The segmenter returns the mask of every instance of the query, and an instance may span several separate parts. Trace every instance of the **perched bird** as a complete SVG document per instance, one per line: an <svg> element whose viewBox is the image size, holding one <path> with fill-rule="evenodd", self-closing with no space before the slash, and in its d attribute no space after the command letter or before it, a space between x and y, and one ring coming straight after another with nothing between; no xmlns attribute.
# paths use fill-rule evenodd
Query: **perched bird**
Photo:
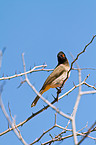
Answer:
<svg viewBox="0 0 96 145"><path fill-rule="evenodd" d="M70 68L68 60L66 57L66 55L61 51L60 51L57 56L58 60L58 64L53 71L48 77L44 83L40 91L39 92L41 95L45 92L51 88L54 88L61 87L63 83L67 76L67 72L68 72ZM40 97L37 95L33 102L32 101L31 107L35 106L36 105L38 100L39 100Z"/></svg>

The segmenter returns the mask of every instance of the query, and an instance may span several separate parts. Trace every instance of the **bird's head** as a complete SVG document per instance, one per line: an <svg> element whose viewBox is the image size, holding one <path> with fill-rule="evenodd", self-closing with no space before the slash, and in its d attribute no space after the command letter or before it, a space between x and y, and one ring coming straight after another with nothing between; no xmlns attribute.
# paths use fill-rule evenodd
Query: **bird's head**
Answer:
<svg viewBox="0 0 96 145"><path fill-rule="evenodd" d="M58 60L58 64L62 64L67 61L66 55L61 51L60 51L57 56Z"/></svg>

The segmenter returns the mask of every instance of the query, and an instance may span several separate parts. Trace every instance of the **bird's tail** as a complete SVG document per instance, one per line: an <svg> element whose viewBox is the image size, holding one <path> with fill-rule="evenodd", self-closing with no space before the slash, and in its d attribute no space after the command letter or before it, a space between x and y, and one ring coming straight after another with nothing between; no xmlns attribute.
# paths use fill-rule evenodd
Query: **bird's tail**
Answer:
<svg viewBox="0 0 96 145"><path fill-rule="evenodd" d="M50 85L48 85L44 88L43 86L39 93L42 95L43 93L50 89ZM32 101L31 107L35 106L37 103L40 97L37 95L33 102Z"/></svg>
<svg viewBox="0 0 96 145"><path fill-rule="evenodd" d="M31 107L35 106L37 103L40 97L37 95L33 102L32 101ZM42 95L43 93L42 89L39 93Z"/></svg>

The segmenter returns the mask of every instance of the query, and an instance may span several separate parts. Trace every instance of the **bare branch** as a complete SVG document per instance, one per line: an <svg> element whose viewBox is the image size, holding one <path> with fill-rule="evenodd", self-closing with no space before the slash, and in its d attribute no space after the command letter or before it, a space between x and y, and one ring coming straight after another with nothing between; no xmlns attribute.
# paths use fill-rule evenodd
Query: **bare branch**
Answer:
<svg viewBox="0 0 96 145"><path fill-rule="evenodd" d="M47 71L48 72L54 70L52 69L43 69L48 66L47 65L38 65L40 66L36 66L30 70L23 73L16 74L15 72L15 75L4 77L4 76L0 78L0 80L8 80L18 77L31 73L41 71ZM41 68L42 69L37 69L37 68Z"/></svg>
<svg viewBox="0 0 96 145"><path fill-rule="evenodd" d="M15 134L18 138L24 145L28 145L23 138L20 133L19 134L16 128L17 127L13 125L15 124L11 122L10 118L7 113L4 106L1 98L1 93L0 95L0 104L2 111L6 118L8 122L12 128Z"/></svg>
<svg viewBox="0 0 96 145"><path fill-rule="evenodd" d="M40 137L35 139L35 141L34 141L29 145L32 145L37 142L47 133L56 127L57 127L64 130L66 132L67 131L71 131L72 133L72 130L70 129L65 128L57 124L56 125L56 121L57 117L56 119L57 115L56 117L57 113L55 113L55 123L52 127L45 131L44 131ZM61 135L59 135L54 138L57 138Z"/></svg>
<svg viewBox="0 0 96 145"><path fill-rule="evenodd" d="M32 113L32 115L28 117L28 118L21 122L17 125L15 126L18 127L19 127L23 125L28 122L28 121L42 112L50 107L49 105L48 105L44 107L38 111L34 113ZM63 97L67 95L71 92L76 88L84 84L85 80L80 83L81 84L76 85L71 89L63 95L58 98L58 100L63 98ZM0 132L0 136L1 136L12 130L12 128L8 128L7 130L1 133ZM56 102L57 102L57 98L55 99L50 103L53 104ZM86 78L85 77L85 79L86 79ZM96 92L95 91L95 93L96 93Z"/></svg>
<svg viewBox="0 0 96 145"><path fill-rule="evenodd" d="M96 90L92 90L94 91L81 91L81 95L90 94L95 94L96 92Z"/></svg>
<svg viewBox="0 0 96 145"><path fill-rule="evenodd" d="M39 137L40 138L36 138L30 145L34 144L39 141L40 141L43 136L50 131L56 127L57 127L64 130L53 138L53 134L52 136L51 134L52 138L51 140L44 143L41 145L49 144L53 143L52 142L64 140L64 139L69 138L73 136L74 137L74 141L75 145L79 145L80 141L78 144L77 136L84 136L83 138L89 137L90 138L95 139L95 138L88 135L91 132L96 131L96 126L95 128L91 127L87 132L79 133L86 127L84 127L77 132L76 129L76 122L75 124L76 115L80 100L81 96L81 95L88 94L96 93L96 89L95 86L88 84L86 81L89 76L89 74L85 79L85 80L81 82L81 70L87 69L91 69L93 68L79 68L78 64L75 65L77 65L77 69L75 68L73 68L73 64L77 62L75 61L78 60L79 56L86 51L86 49L93 41L96 36L95 34L91 40L84 48L80 53L78 53L76 57L71 64L70 70L68 71L67 76L62 85L60 89L64 86L63 85L68 78L68 75L71 70L78 70L79 82L80 83L76 85L67 92L58 98L58 100L59 100L70 93L75 89L78 87L79 87L79 90L76 102L75 103L72 114L70 113L72 115L68 115L61 111L53 105L57 100L57 98L53 101L50 103L49 101L42 97L42 95L38 93L38 92L35 88L30 82L28 78L27 74L34 72L41 71L51 71L54 69L45 69L46 65L35 66L34 68L29 70L30 71L26 71L25 61L24 58L24 54L22 54L23 64L24 69L24 73L22 73L16 74L12 76L6 77L3 76L0 80L6 80L25 75L25 80L21 82L19 86L21 86L24 82L28 82L27 83L40 98L46 103L47 103L47 106L44 107L40 110L34 113L29 117L25 120L17 125L15 124L15 120L12 116L10 108L9 109L10 115L12 119L8 118L10 117L5 115L10 124L11 128L9 128L5 131L1 133L0 132L0 136L3 135L8 132L12 130L14 131L17 136L21 141L23 144L27 144L22 137L20 132L18 128L20 126L21 126L37 115L45 110L49 107L53 108L55 111L64 117L68 119L69 119L68 123L66 127L61 126L56 123L56 113L55 116L55 124L50 128L42 133ZM95 90L89 91L82 91L82 85L85 85L93 89ZM65 131L69 131L73 133L69 135L68 135L64 137L61 136L65 133L67 132ZM72 129L68 129L69 122L70 123L72 123ZM2 101L0 98L0 105ZM94 69L92 70L96 70L96 69ZM2 91L2 88L1 89ZM59 93L58 94L59 96ZM96 122L95 123L96 125ZM82 143L82 140L81 141Z"/></svg>
<svg viewBox="0 0 96 145"><path fill-rule="evenodd" d="M51 142L61 141L74 136L72 135L74 134L72 134L62 137L58 136L58 138L53 138L52 140L46 141L46 142L41 144L41 145L45 145L53 143ZM77 136L81 136L85 137L85 136L87 132L82 133L76 132ZM96 140L96 138L89 136L86 137L93 139L94 140ZM92 132L92 130L89 131ZM96 131L96 130L95 129L95 131Z"/></svg>
<svg viewBox="0 0 96 145"><path fill-rule="evenodd" d="M67 76L63 83L61 87L61 89L68 78L69 74L69 73L72 69L73 65L76 61L77 59L78 61L79 56L83 53L84 53L86 49L93 41L96 36L96 35L94 35L90 42L84 47L83 51L81 51L81 52L77 54L77 56L73 61L71 64L71 66L67 74Z"/></svg>
<svg viewBox="0 0 96 145"><path fill-rule="evenodd" d="M96 121L89 129L84 137L79 141L78 145L86 138L91 131L91 129L96 125Z"/></svg>

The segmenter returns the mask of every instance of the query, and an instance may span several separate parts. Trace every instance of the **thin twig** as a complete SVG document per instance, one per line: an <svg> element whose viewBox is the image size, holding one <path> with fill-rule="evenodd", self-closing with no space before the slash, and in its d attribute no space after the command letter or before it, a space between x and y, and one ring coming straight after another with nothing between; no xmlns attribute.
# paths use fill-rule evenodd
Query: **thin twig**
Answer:
<svg viewBox="0 0 96 145"><path fill-rule="evenodd" d="M96 87L93 86L88 84L89 83L84 82L85 85L96 90Z"/></svg>
<svg viewBox="0 0 96 145"><path fill-rule="evenodd" d="M81 70L96 70L95 68L79 68ZM78 68L73 68L71 69L74 70L78 70Z"/></svg>
<svg viewBox="0 0 96 145"><path fill-rule="evenodd" d="M58 136L58 138L53 138L52 140L46 141L46 142L41 144L41 145L45 145L50 144L53 142L57 141L61 141L74 136L72 135L74 134L72 134L62 137ZM85 137L85 135L87 132L82 133L76 132L77 136L81 136ZM86 137L93 139L94 140L96 140L96 138L89 136ZM89 131L92 132L92 130ZM95 129L95 131L96 131L96 130Z"/></svg>
<svg viewBox="0 0 96 145"><path fill-rule="evenodd" d="M46 131L43 132L41 136L31 143L30 145L32 145L40 140L43 136L57 126L55 125L53 126Z"/></svg>
<svg viewBox="0 0 96 145"><path fill-rule="evenodd" d="M96 125L96 121L89 129L84 137L79 141L78 145L80 145L80 144L88 135L91 131L91 129Z"/></svg>
<svg viewBox="0 0 96 145"><path fill-rule="evenodd" d="M61 89L68 78L69 74L69 73L72 69L73 65L76 61L77 59L78 61L79 56L83 53L84 53L86 49L93 41L96 36L96 35L94 35L91 40L84 48L80 53L78 53L76 57L71 64L71 66L67 74L67 76L65 80L63 82L62 86L60 87Z"/></svg>

